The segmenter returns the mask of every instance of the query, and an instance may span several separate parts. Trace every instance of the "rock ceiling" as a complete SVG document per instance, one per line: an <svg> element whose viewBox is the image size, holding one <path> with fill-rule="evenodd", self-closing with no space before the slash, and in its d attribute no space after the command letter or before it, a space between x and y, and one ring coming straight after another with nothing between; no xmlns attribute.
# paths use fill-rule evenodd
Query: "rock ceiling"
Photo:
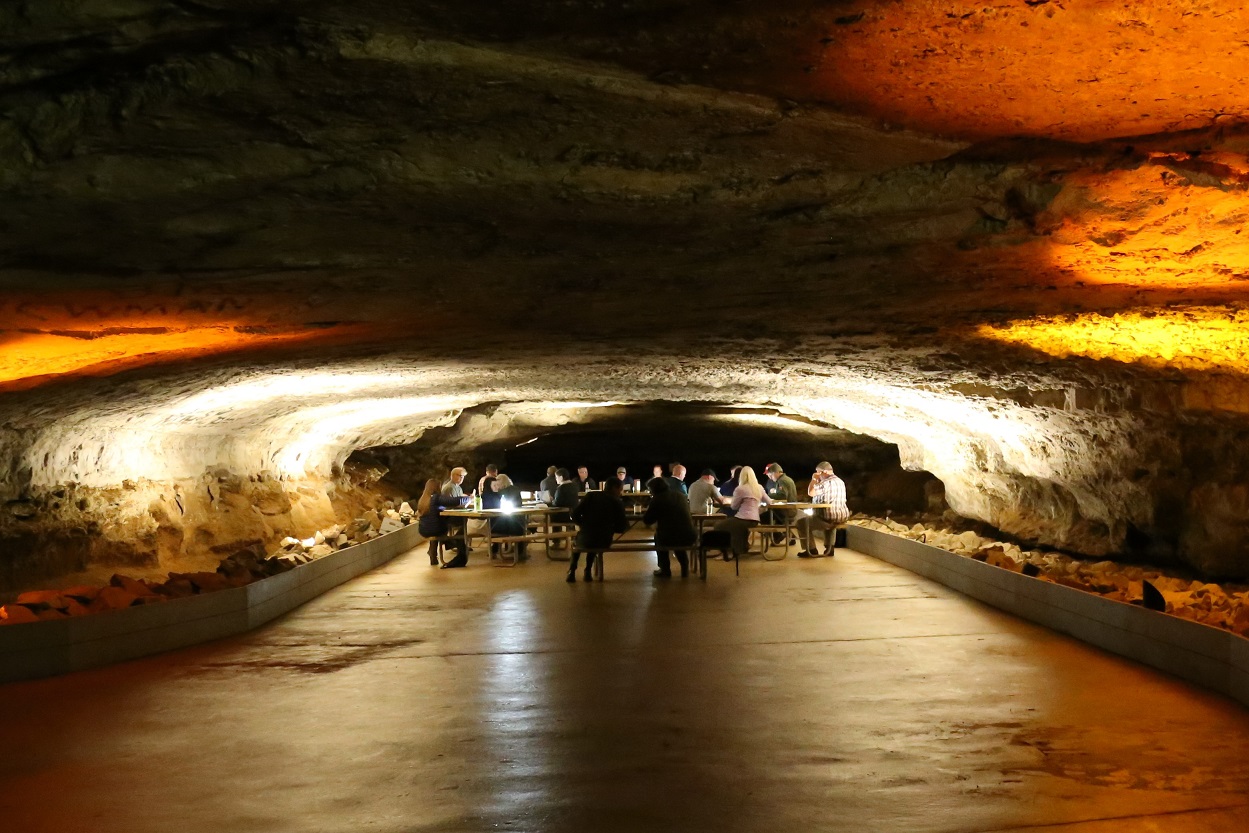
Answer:
<svg viewBox="0 0 1249 833"><path fill-rule="evenodd" d="M898 442L904 463L942 477L953 508L1021 537L1083 552L1181 560L1208 574L1249 574L1249 458L1244 445L1249 194L1249 95L1238 82L1248 49L1246 12L1233 2L1174 2L1152 9L1101 0L969 2L433 2L202 0L31 0L0 8L0 380L6 498L24 507L4 535L31 528L29 505L66 487L104 490L147 483L125 506L136 516L209 471L306 483L331 478L354 447L410 441L482 403L502 409L471 429L494 439L522 426L592 419L592 404L650 399L757 405ZM46 529L85 522L43 502Z"/></svg>

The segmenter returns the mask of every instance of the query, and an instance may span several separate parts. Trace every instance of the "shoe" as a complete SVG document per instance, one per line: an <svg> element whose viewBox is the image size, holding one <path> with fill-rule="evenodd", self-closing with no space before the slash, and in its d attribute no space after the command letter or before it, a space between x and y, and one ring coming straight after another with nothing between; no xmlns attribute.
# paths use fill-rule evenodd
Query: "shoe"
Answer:
<svg viewBox="0 0 1249 833"><path fill-rule="evenodd" d="M789 545L796 545L798 542L796 538L791 536L790 540L789 541Z"/></svg>
<svg viewBox="0 0 1249 833"><path fill-rule="evenodd" d="M665 571L656 569L653 573L654 577L661 578L671 578L672 576L671 571Z"/></svg>
<svg viewBox="0 0 1249 833"><path fill-rule="evenodd" d="M805 550L797 553L797 558L809 558L814 557L819 554L814 550L806 551Z"/></svg>
<svg viewBox="0 0 1249 833"><path fill-rule="evenodd" d="M576 570L571 570L567 572L566 578L566 582L571 583L576 583Z"/></svg>
<svg viewBox="0 0 1249 833"><path fill-rule="evenodd" d="M732 556L728 553L721 553L721 557L723 561L728 562L732 560Z"/></svg>
<svg viewBox="0 0 1249 833"><path fill-rule="evenodd" d="M823 555L826 557L833 557L835 553L835 548L825 548Z"/></svg>
<svg viewBox="0 0 1249 833"><path fill-rule="evenodd" d="M593 574L588 570L583 573L583 582L589 582L593 581Z"/></svg>

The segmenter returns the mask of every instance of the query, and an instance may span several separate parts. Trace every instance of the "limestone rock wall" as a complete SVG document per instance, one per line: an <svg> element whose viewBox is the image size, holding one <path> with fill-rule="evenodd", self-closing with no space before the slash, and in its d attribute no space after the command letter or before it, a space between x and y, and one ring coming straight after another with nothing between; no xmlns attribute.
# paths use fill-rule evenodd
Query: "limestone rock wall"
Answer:
<svg viewBox="0 0 1249 833"><path fill-rule="evenodd" d="M0 9L0 515L7 575L116 560L140 564L195 557L302 527L375 489L342 485L352 451L379 446L416 448L420 466L475 460L475 449L593 417L604 403L666 401L760 406L897 443L904 467L940 478L950 508L1021 538L1094 556L1117 554L1188 565L1208 575L1247 575L1249 381L1244 217L1249 215L1249 103L1239 86L1238 5L1194 0L1146 10L1117 3L981 5L959 2L559 2L430 4L267 0L10 2ZM1154 61L1183 73L1157 86ZM1035 84L1038 55L1053 71Z"/></svg>
<svg viewBox="0 0 1249 833"><path fill-rule="evenodd" d="M551 357L477 365L387 355L385 365L346 359L334 368L332 389L307 382L326 378L326 364L258 366L215 379L201 372L96 382L25 394L28 404L11 404L3 419L14 429L4 450L10 475L2 484L13 508L0 524L5 536L36 528L44 538L94 522L104 539L131 542L136 561L175 551L199 555L328 523L345 464L354 449L411 443L429 432L442 464L488 445L515 441L610 410L610 403L660 401L767 406L819 423L849 429L899 445L904 466L940 477L950 508L1021 538L1092 555L1141 552L1159 561L1181 561L1212 574L1244 574L1242 529L1232 522L1245 464L1236 430L1227 429L1217 449L1141 411L1110 412L1103 406L1088 408L1019 404L1005 388L995 396L966 394L971 378L949 377L942 387L895 363L886 374L862 357L815 365L804 355L766 367L709 357L651 355L636 359L567 352ZM60 501L43 527L21 516L35 506L41 514ZM91 494L85 509L71 509L76 494Z"/></svg>

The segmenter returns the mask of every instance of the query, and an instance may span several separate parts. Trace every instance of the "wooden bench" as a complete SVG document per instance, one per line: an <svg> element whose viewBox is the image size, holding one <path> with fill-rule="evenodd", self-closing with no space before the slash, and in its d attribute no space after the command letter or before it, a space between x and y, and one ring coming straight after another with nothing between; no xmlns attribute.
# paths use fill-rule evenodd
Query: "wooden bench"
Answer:
<svg viewBox="0 0 1249 833"><path fill-rule="evenodd" d="M576 554L591 553L605 554L611 552L651 552L657 550L656 542L652 539L641 539L615 540L610 547L603 549L574 546L571 551ZM692 571L706 579L705 560L705 553L700 553L700 547L696 544L687 547L664 547L671 551L684 551L690 556L689 563ZM592 574L597 580L602 581L604 574L603 564L606 558L600 557L595 560Z"/></svg>

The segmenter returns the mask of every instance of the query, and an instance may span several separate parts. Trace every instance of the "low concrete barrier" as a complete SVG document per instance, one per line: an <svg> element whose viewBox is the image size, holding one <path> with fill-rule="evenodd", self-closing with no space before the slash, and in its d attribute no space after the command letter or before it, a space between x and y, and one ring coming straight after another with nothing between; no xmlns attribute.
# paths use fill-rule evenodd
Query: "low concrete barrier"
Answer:
<svg viewBox="0 0 1249 833"><path fill-rule="evenodd" d="M1249 706L1249 640L1227 631L1015 573L917 541L861 527L847 527L847 547L914 572L999 609L1218 692Z"/></svg>
<svg viewBox="0 0 1249 833"><path fill-rule="evenodd" d="M246 586L160 603L74 618L0 627L0 683L57 675L141 657L241 633L257 627L415 547L421 539L415 523L404 528Z"/></svg>

